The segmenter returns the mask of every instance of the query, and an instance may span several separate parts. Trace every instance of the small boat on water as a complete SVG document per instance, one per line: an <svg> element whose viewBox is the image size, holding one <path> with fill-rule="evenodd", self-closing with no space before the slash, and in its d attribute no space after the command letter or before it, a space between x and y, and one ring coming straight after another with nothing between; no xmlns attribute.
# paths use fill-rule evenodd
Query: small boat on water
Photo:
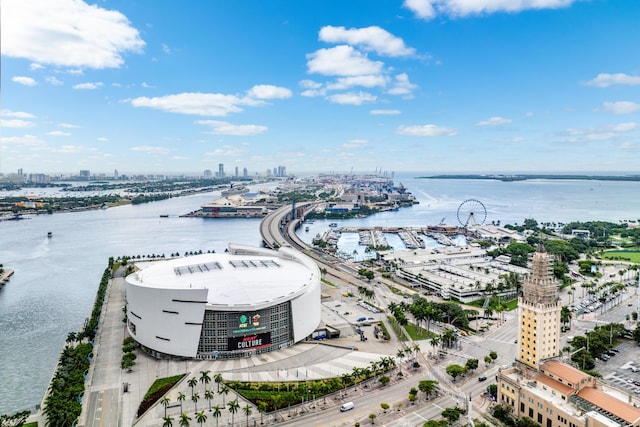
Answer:
<svg viewBox="0 0 640 427"><path fill-rule="evenodd" d="M309 231L309 227L307 225L305 228L305 232L308 232Z"/></svg>
<svg viewBox="0 0 640 427"><path fill-rule="evenodd" d="M160 218L167 218L170 216L167 214L160 214Z"/></svg>
<svg viewBox="0 0 640 427"><path fill-rule="evenodd" d="M331 223L330 222L329 227L334 228L338 227L338 224L334 222L335 223Z"/></svg>
<svg viewBox="0 0 640 427"><path fill-rule="evenodd" d="M50 238L54 235L52 233L50 230L47 234L47 237Z"/></svg>

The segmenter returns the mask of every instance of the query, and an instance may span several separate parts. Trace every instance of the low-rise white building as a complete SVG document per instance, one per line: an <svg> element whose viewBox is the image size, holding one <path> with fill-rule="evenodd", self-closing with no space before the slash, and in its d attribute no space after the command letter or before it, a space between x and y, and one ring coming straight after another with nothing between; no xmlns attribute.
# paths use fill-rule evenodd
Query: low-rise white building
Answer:
<svg viewBox="0 0 640 427"><path fill-rule="evenodd" d="M320 322L320 273L315 261L286 247L277 251L240 245L229 245L229 251L223 254L206 254L152 263L126 278L127 326L132 337L150 354L157 357L216 358L245 357L249 355L285 348L312 335Z"/></svg>

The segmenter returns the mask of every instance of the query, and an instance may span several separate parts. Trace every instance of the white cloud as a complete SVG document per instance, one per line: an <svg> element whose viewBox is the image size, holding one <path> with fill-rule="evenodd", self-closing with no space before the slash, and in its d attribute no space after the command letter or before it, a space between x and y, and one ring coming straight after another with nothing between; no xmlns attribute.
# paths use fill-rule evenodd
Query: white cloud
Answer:
<svg viewBox="0 0 640 427"><path fill-rule="evenodd" d="M29 59L40 63L71 67L84 67L98 69L120 67L124 62L122 54L126 52L140 52L145 44L137 31L123 14L117 11L104 9L96 5L89 5L80 0L4 0L2 6L3 54L12 57Z"/></svg>
<svg viewBox="0 0 640 427"><path fill-rule="evenodd" d="M88 83L83 83L77 84L73 86L73 89L86 90L94 90L99 88L103 86L103 82L86 82Z"/></svg>
<svg viewBox="0 0 640 427"><path fill-rule="evenodd" d="M517 137L514 137L498 138L493 141L499 142L506 143L518 143L524 141L524 139L523 137L515 136Z"/></svg>
<svg viewBox="0 0 640 427"><path fill-rule="evenodd" d="M224 146L208 152L207 151L204 155L208 157L233 156L236 156L244 152L238 148L234 146Z"/></svg>
<svg viewBox="0 0 640 427"><path fill-rule="evenodd" d="M105 142L109 141L109 139L105 137L99 137L98 136L97 141L101 142Z"/></svg>
<svg viewBox="0 0 640 427"><path fill-rule="evenodd" d="M200 121L196 121L196 123L206 125L211 127L211 133L214 134L228 135L241 136L251 136L261 134L267 131L268 127L257 125L237 125L223 121L205 120Z"/></svg>
<svg viewBox="0 0 640 427"><path fill-rule="evenodd" d="M406 73L402 73L395 76L394 86L386 92L392 95L402 95L406 97L410 97L412 91L418 86L411 83L407 74Z"/></svg>
<svg viewBox="0 0 640 427"><path fill-rule="evenodd" d="M203 116L226 116L230 113L234 113L242 111L239 106L247 103L236 96L232 95L201 93L180 93L180 94L149 98L147 97L141 97L131 100L131 104L135 107L147 107L169 112L185 114L191 114Z"/></svg>
<svg viewBox="0 0 640 427"><path fill-rule="evenodd" d="M309 89L318 89L322 87L322 83L313 81L314 80L303 80L299 82L299 83L302 88Z"/></svg>
<svg viewBox="0 0 640 427"><path fill-rule="evenodd" d="M427 20L433 19L436 15L441 14L457 17L462 17L470 15L485 14L500 12L507 12L514 13L526 10L555 9L569 6L577 0L405 0L403 6L415 13L417 17Z"/></svg>
<svg viewBox="0 0 640 427"><path fill-rule="evenodd" d="M371 110L370 113L372 115L397 115L401 114L401 110L391 109L378 109L374 110Z"/></svg>
<svg viewBox="0 0 640 427"><path fill-rule="evenodd" d="M59 85L63 85L64 83L60 80L53 76L49 76L44 79L49 83L49 84L58 86Z"/></svg>
<svg viewBox="0 0 640 427"><path fill-rule="evenodd" d="M368 141L365 139L351 139L341 146L340 148L345 149L357 149L366 148L368 145Z"/></svg>
<svg viewBox="0 0 640 427"><path fill-rule="evenodd" d="M30 65L30 69L34 71L37 70L43 69L46 68L42 65L37 63L31 63Z"/></svg>
<svg viewBox="0 0 640 427"><path fill-rule="evenodd" d="M603 105L604 110L611 113L618 115L628 114L640 111L640 104L632 102L626 101L619 101L617 102L605 102Z"/></svg>
<svg viewBox="0 0 640 427"><path fill-rule="evenodd" d="M345 43L360 47L365 50L372 50L381 55L390 56L392 57L414 55L416 49L406 47L403 40L395 36L383 29L377 26L372 26L364 28L354 28L346 29L342 26L338 27L330 26L324 26L319 33L319 40L331 43Z"/></svg>
<svg viewBox="0 0 640 427"><path fill-rule="evenodd" d="M634 122L628 122L605 126L595 128L569 128L559 134L561 142L578 143L582 142L605 141L618 139L622 136L621 133L632 131L638 127L638 124Z"/></svg>
<svg viewBox="0 0 640 427"><path fill-rule="evenodd" d="M330 102L338 104L356 105L360 105L366 102L374 102L377 98L376 96L369 93L363 92L347 92L349 93L344 93L332 95L328 96L327 98Z"/></svg>
<svg viewBox="0 0 640 427"><path fill-rule="evenodd" d="M37 85L37 83L33 78L24 76L16 76L12 78L12 81L20 84L26 86L33 86Z"/></svg>
<svg viewBox="0 0 640 427"><path fill-rule="evenodd" d="M597 77L584 83L585 85L598 87L601 88L605 88L609 87L613 85L640 85L640 76L635 76L622 73L608 74L610 73L601 73L597 75Z"/></svg>
<svg viewBox="0 0 640 427"><path fill-rule="evenodd" d="M316 73L324 75L351 76L378 74L382 71L383 62L369 60L365 55L350 46L342 45L332 48L322 49L307 55L308 60L307 65L309 73Z"/></svg>
<svg viewBox="0 0 640 427"><path fill-rule="evenodd" d="M329 83L325 86L327 90L344 90L356 86L360 86L369 88L378 87L384 87L387 83L387 77L380 75L362 75L360 76L340 77L334 82Z"/></svg>
<svg viewBox="0 0 640 427"><path fill-rule="evenodd" d="M625 122L627 123L622 123L615 125L612 126L611 129L616 132L627 132L633 130L637 128L638 124L634 122Z"/></svg>
<svg viewBox="0 0 640 427"><path fill-rule="evenodd" d="M163 43L161 46L164 53L169 54L171 53L171 50L168 45L167 45Z"/></svg>
<svg viewBox="0 0 640 427"><path fill-rule="evenodd" d="M78 128L80 126L76 125L67 123L60 123L59 126L63 128L67 128L70 129L74 128Z"/></svg>
<svg viewBox="0 0 640 427"><path fill-rule="evenodd" d="M409 9L415 13L417 17L427 20L433 19L437 15L433 5L433 0L406 0L403 4L405 8Z"/></svg>
<svg viewBox="0 0 640 427"><path fill-rule="evenodd" d="M512 123L512 120L498 116L493 116L486 120L476 123L476 126L496 126L501 125L508 124Z"/></svg>
<svg viewBox="0 0 640 427"><path fill-rule="evenodd" d="M93 151L93 152L98 151L94 148L92 148L84 146L68 145L64 145L59 148L54 149L51 151L62 153L78 153L82 152Z"/></svg>
<svg viewBox="0 0 640 427"><path fill-rule="evenodd" d="M61 131L55 130L57 131L51 131L46 133L46 135L53 136L69 136L72 134L70 133Z"/></svg>
<svg viewBox="0 0 640 427"><path fill-rule="evenodd" d="M0 111L0 115L4 117L12 117L26 119L31 119L36 117L32 114L24 112L16 112L11 110L5 109L4 109Z"/></svg>
<svg viewBox="0 0 640 427"><path fill-rule="evenodd" d="M33 127L34 123L33 122L20 119L10 119L8 120L4 119L0 119L0 127L7 128L26 128Z"/></svg>
<svg viewBox="0 0 640 427"><path fill-rule="evenodd" d="M283 87L279 87L272 85L254 85L247 93L247 95L252 98L261 99L283 99L288 98L292 96L292 92L288 89Z"/></svg>
<svg viewBox="0 0 640 427"><path fill-rule="evenodd" d="M137 146L131 147L132 152L133 151L140 152L151 154L165 154L169 153L170 150L164 147L155 146L143 145L141 146Z"/></svg>
<svg viewBox="0 0 640 427"><path fill-rule="evenodd" d="M306 90L302 92L301 91L301 96L308 97L315 97L322 96L326 95L326 90L324 89L315 90L313 89L309 89L311 90Z"/></svg>
<svg viewBox="0 0 640 427"><path fill-rule="evenodd" d="M457 130L452 128L438 126L431 124L426 125L404 126L400 126L396 129L396 133L400 135L411 136L436 137L441 136L452 136L457 135Z"/></svg>
<svg viewBox="0 0 640 427"><path fill-rule="evenodd" d="M33 148L43 147L46 144L41 139L33 135L27 135L22 136L8 137L0 137L0 141L4 144L21 145Z"/></svg>

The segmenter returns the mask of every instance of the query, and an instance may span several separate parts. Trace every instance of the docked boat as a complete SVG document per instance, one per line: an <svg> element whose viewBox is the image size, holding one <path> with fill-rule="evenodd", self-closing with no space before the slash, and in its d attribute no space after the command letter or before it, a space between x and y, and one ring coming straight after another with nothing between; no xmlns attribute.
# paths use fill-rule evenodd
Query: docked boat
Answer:
<svg viewBox="0 0 640 427"><path fill-rule="evenodd" d="M335 223L331 223L330 222L329 227L334 228L338 227L338 224L334 222Z"/></svg>
<svg viewBox="0 0 640 427"><path fill-rule="evenodd" d="M307 225L305 228L305 232L308 232L309 231L309 227Z"/></svg>
<svg viewBox="0 0 640 427"><path fill-rule="evenodd" d="M50 238L54 235L52 233L50 230L47 234L47 237Z"/></svg>
<svg viewBox="0 0 640 427"><path fill-rule="evenodd" d="M241 195L246 193L250 190L247 187L243 186L235 186L232 184L230 188L226 190L221 191L221 195L222 197L226 197L236 195Z"/></svg>
<svg viewBox="0 0 640 427"><path fill-rule="evenodd" d="M167 218L170 216L167 214L160 214L160 218Z"/></svg>

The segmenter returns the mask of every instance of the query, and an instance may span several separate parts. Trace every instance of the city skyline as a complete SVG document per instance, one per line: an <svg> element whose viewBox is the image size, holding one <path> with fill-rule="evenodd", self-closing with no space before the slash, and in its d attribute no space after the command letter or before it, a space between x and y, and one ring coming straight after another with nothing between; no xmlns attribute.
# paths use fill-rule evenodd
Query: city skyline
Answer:
<svg viewBox="0 0 640 427"><path fill-rule="evenodd" d="M634 53L640 41L637 25L640 14L640 3L628 0L517 0L415 0L376 2L280 2L278 6L258 1L198 3L181 8L169 3L138 4L117 0L90 5L79 0L35 1L5 0L1 25L3 98L0 125L0 173L77 173L80 169L98 173L178 173L217 170L220 163L260 172L285 164L289 173L397 171L505 173L514 172L636 172L640 145L640 66Z"/></svg>

